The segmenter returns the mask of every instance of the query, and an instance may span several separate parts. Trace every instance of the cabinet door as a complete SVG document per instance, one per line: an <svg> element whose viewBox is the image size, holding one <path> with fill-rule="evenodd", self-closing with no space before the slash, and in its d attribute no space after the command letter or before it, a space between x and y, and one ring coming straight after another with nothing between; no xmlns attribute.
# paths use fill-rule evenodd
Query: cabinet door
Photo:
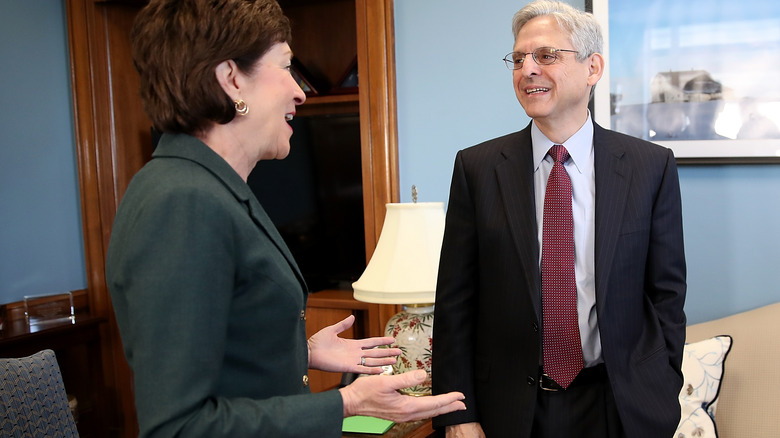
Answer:
<svg viewBox="0 0 780 438"><path fill-rule="evenodd" d="M307 313L307 336L310 337L319 330L343 319L352 314L352 310L344 309L312 308ZM340 385L342 373L333 373L310 369L309 372L309 381L311 392L320 392L336 388ZM357 338L354 327L339 335L344 338Z"/></svg>
<svg viewBox="0 0 780 438"><path fill-rule="evenodd" d="M338 290L326 290L311 294L308 301L306 321L307 333L309 337L323 328L336 323L354 313L356 321L350 329L342 333L339 337L355 339L368 337L370 328L379 324L378 305L356 301L352 296L352 291ZM314 392L320 392L338 387L342 377L341 373L329 373L316 370L309 370L310 389Z"/></svg>

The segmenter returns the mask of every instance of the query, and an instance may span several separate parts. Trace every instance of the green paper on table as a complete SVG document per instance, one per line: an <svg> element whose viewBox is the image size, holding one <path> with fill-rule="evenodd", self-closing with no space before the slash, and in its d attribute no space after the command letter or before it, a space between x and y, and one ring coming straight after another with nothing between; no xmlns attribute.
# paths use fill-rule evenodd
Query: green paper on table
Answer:
<svg viewBox="0 0 780 438"><path fill-rule="evenodd" d="M389 430L395 423L393 421L367 416L352 416L344 419L342 428L342 432L377 434L383 434Z"/></svg>

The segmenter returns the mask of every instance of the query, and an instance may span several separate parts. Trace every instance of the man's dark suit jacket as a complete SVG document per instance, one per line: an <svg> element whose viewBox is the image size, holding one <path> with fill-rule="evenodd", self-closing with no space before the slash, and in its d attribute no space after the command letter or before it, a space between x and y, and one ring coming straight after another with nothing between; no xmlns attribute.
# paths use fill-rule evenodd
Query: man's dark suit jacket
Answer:
<svg viewBox="0 0 780 438"><path fill-rule="evenodd" d="M454 166L436 296L432 379L435 393L463 391L468 409L434 418L434 427L479 421L488 437L524 437L530 434L536 397L541 350L541 287L533 174L534 170L530 125L525 129L458 152ZM678 395L682 384L681 367L686 321L683 309L686 290L686 268L684 256L680 190L675 160L671 150L594 125L595 207L595 272L596 304L604 360L627 437L672 437L680 417Z"/></svg>

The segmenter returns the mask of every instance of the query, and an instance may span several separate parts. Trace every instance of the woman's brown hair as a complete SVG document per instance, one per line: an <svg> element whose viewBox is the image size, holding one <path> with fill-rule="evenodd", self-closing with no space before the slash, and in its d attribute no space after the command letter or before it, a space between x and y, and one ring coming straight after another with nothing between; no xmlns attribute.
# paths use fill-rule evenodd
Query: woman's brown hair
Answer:
<svg viewBox="0 0 780 438"><path fill-rule="evenodd" d="M154 128L161 132L195 134L213 123L226 124L236 116L234 104L216 81L215 68L225 60L234 60L241 71L251 73L257 60L261 57L277 42L289 42L291 38L289 21L275 0L152 0L136 17L131 33L132 53L134 65L140 76L140 94L145 111L152 121Z"/></svg>

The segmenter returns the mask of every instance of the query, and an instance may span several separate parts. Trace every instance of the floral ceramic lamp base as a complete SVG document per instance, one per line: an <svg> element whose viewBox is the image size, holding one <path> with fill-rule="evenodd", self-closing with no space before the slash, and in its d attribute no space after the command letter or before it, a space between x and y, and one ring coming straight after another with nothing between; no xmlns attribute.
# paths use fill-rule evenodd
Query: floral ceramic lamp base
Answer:
<svg viewBox="0 0 780 438"><path fill-rule="evenodd" d="M393 373L398 374L419 369L423 369L428 373L428 377L422 384L400 390L403 394L418 396L431 395L432 333L433 329L434 309L433 304L418 304L414 305L404 305L403 310L399 313L390 318L386 326L385 335L394 337L396 341L393 346L401 349L402 353L393 367Z"/></svg>

